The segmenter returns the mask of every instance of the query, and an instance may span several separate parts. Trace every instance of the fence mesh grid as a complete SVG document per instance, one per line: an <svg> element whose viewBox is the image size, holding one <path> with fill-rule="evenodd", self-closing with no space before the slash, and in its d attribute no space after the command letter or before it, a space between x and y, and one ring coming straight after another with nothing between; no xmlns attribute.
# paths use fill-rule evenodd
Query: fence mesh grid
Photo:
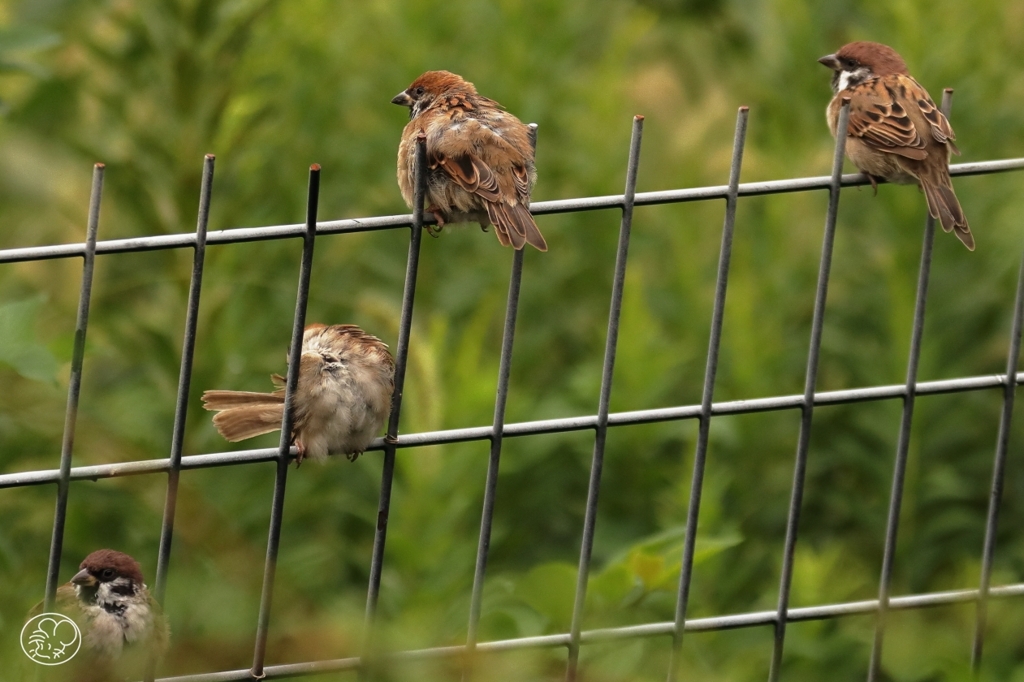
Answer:
<svg viewBox="0 0 1024 682"><path fill-rule="evenodd" d="M0 263L81 257L84 264L59 469L0 474L0 489L56 483L57 493L44 606L51 611L58 582L70 482L165 472L168 477L154 592L162 602L168 578L179 480L182 471L274 461L277 465L252 668L161 679L178 682L206 682L289 677L354 669L365 675L373 662L369 656L280 665L264 665L289 463L294 455L290 440L291 408L317 236L375 230L411 228L396 355L395 388L386 434L368 448L383 451L383 466L366 604L364 653L372 650L397 449L472 441L491 441L465 645L388 652L394 661L462 656L471 666L474 653L565 647L567 681L578 677L580 648L589 643L643 637L671 637L672 645L667 680L680 678L680 652L684 633L761 626L774 627L774 642L768 679L780 679L787 623L875 613L876 620L867 680L878 679L887 611L974 602L976 609L971 665L980 667L989 599L1024 596L1024 583L991 586L991 574L1014 400L1024 304L1024 259L1019 273L1005 374L917 382L917 374L928 289L935 219L926 218L905 384L816 392L815 387L841 188L869 184L862 174L842 174L843 145L836 141L831 176L740 184L748 112L745 106L738 111L729 181L725 186L636 193L644 117L634 118L624 193L617 195L532 203L534 215L618 208L622 214L611 297L598 410L595 415L505 424L505 414L524 251L513 253L492 425L398 435L424 219L425 139L418 140L415 212L411 215L317 222L320 167L310 167L306 224L207 231L213 182L214 157L205 158L196 233L97 241L104 168L95 166L85 243L0 250ZM163 459L71 467L95 256L165 249L194 249L170 457ZM183 437L189 396L206 245L302 237L303 249L292 334L285 414L279 448L183 456ZM613 413L609 409L631 227L635 206L725 199L725 211L701 404ZM595 435L570 630L566 633L492 641L477 641L503 438L593 429ZM674 621L592 630L582 629L607 431L611 427L691 419L699 420ZM823 190L829 191L803 394L724 402L713 402L737 204L741 197ZM709 434L713 417L797 409L801 413L776 610L690 619L686 618ZM789 603L813 414L815 406L897 399L903 400L877 599L794 608ZM981 560L981 579L978 588L892 597L890 589L915 396L1001 389L1003 396ZM952 176L989 174L1024 169L1024 158L951 165ZM845 132L849 109L848 100L841 111L838 129ZM941 106L948 116L952 92L946 89Z"/></svg>

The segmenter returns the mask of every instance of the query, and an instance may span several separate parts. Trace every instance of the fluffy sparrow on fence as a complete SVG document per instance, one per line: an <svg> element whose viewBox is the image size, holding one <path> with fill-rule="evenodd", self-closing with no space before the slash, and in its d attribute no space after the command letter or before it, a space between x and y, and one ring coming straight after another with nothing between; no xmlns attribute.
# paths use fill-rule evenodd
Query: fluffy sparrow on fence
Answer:
<svg viewBox="0 0 1024 682"><path fill-rule="evenodd" d="M331 453L341 453L353 460L361 454L380 431L389 413L394 383L394 361L385 343L354 325L326 325L314 323L304 329L298 378L294 401L294 419L292 437L296 446L298 465L307 456L315 460L323 460ZM281 429L285 397L284 376L271 375L278 389L270 393L224 390L208 390L202 396L205 409L218 412L213 421L220 434L232 443Z"/></svg>
<svg viewBox="0 0 1024 682"><path fill-rule="evenodd" d="M477 221L484 230L493 223L500 244L519 249L528 243L541 251L547 251L547 245L529 211L530 196L536 177L534 154L528 127L494 101L478 94L474 86L457 75L446 71L428 71L420 76L405 90L392 99L392 103L409 107L411 119L403 131L398 154L398 183L405 202L413 208L415 179L416 139L421 132L425 135L427 164L426 191L427 211L433 214L440 228L449 223Z"/></svg>

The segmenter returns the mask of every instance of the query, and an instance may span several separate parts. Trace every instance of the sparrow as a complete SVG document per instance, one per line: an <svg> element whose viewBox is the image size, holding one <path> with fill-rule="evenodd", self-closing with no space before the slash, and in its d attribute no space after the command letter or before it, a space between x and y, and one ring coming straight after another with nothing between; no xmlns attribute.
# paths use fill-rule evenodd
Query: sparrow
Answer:
<svg viewBox="0 0 1024 682"><path fill-rule="evenodd" d="M953 190L948 166L951 153L961 154L954 143L955 135L948 121L925 90L909 73L904 61L896 51L886 45L870 42L852 42L833 53L817 60L834 71L831 82L834 95L827 109L827 122L834 138L843 98L850 98L849 122L845 150L852 162L867 175L876 191L878 178L901 184L918 184L925 194L930 215L939 221L946 232L953 231L969 250L974 251L975 243L966 218Z"/></svg>
<svg viewBox="0 0 1024 682"><path fill-rule="evenodd" d="M57 589L54 609L75 621L81 633L81 648L60 673L77 682L92 682L143 679L149 663L157 661L166 653L169 643L169 625L159 605L150 594L144 582L139 563L129 555L108 548L91 552L81 563L79 571L65 584ZM30 613L30 617L42 613L43 606L40 602Z"/></svg>
<svg viewBox="0 0 1024 682"><path fill-rule="evenodd" d="M496 102L478 94L473 84L448 71L428 71L420 76L405 90L394 97L391 103L409 107L411 120L404 128L398 153L398 183L405 202L412 208L414 200L416 141L421 133L425 135L427 166L426 188L427 212L434 214L439 229L448 223L477 221L484 231L493 223L500 244L520 250L528 243L541 251L547 251L547 245L529 211L530 195L536 180L534 153L527 126Z"/></svg>
<svg viewBox="0 0 1024 682"><path fill-rule="evenodd" d="M292 437L297 449L297 466L308 456L314 460L325 460L329 453L343 453L352 462L363 452L378 433L389 414L394 384L394 361L385 343L354 325L328 325L313 323L304 329L295 399ZM276 374L271 377L278 390L268 393L225 390L207 390L202 397L205 409L218 412L212 421L225 440L235 442L278 430L282 424L285 396L285 378Z"/></svg>

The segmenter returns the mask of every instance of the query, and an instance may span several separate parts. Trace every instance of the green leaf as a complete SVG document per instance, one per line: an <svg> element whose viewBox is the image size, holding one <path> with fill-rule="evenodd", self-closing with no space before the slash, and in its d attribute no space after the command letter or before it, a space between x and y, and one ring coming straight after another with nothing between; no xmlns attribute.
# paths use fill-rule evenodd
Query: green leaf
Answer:
<svg viewBox="0 0 1024 682"><path fill-rule="evenodd" d="M610 565L590 578L587 592L588 600L610 605L622 603L637 587L636 577L626 564L621 562Z"/></svg>
<svg viewBox="0 0 1024 682"><path fill-rule="evenodd" d="M532 608L547 618L549 631L563 631L570 626L575 595L576 567L565 562L551 562L534 567L518 584L516 590L517 595Z"/></svg>
<svg viewBox="0 0 1024 682"><path fill-rule="evenodd" d="M681 569L681 558L685 526L675 526L644 539L613 558L602 571L601 575L627 571L632 583L641 585L645 593L661 589L674 589ZM734 532L710 538L698 536L694 553L694 564L697 565L742 542L742 537Z"/></svg>

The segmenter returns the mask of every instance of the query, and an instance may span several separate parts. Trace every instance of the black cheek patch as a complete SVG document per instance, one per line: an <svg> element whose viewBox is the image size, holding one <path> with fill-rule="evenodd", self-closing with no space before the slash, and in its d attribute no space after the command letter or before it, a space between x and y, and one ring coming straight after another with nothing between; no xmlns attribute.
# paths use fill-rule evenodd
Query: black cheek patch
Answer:
<svg viewBox="0 0 1024 682"><path fill-rule="evenodd" d="M130 584L119 584L117 585L111 585L111 592L118 595L125 596L132 596L135 592L134 586Z"/></svg>

